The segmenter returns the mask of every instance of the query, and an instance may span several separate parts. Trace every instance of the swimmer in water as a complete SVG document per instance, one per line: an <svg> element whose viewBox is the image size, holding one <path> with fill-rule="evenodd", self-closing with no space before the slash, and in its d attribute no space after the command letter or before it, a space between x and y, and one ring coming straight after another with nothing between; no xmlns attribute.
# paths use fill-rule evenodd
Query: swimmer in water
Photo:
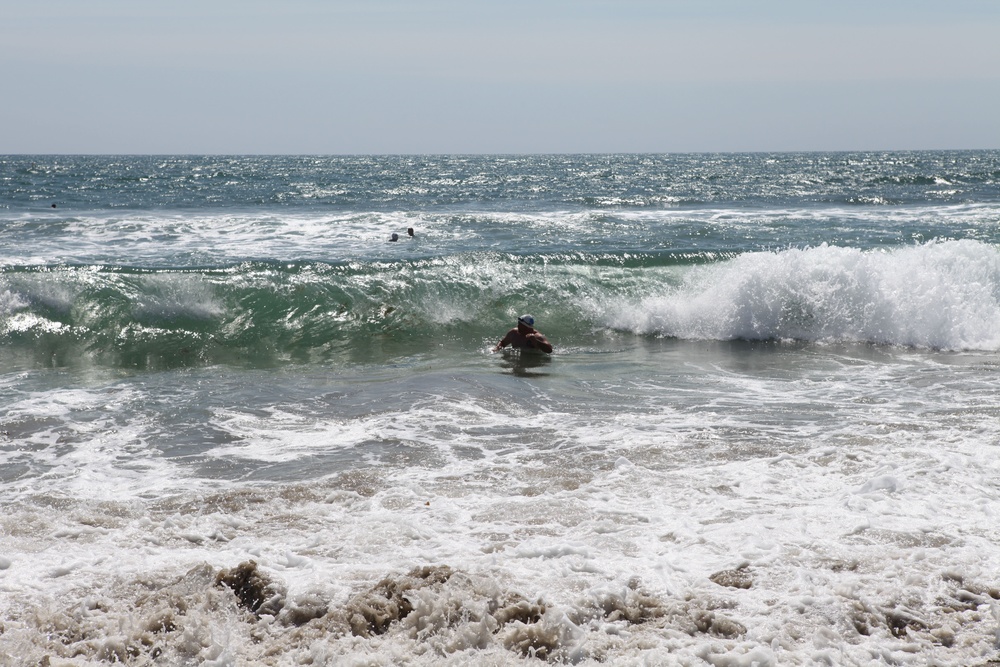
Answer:
<svg viewBox="0 0 1000 667"><path fill-rule="evenodd" d="M493 350L498 351L509 345L516 348L536 349L549 354L553 351L553 347L542 333L534 328L534 319L531 315L525 314L518 318L517 326L509 331L499 342Z"/></svg>

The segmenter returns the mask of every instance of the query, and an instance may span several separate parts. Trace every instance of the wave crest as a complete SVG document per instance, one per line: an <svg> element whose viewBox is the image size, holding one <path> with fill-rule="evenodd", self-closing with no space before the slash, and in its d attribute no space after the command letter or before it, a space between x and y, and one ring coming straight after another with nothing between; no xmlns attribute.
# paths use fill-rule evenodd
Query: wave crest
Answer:
<svg viewBox="0 0 1000 667"><path fill-rule="evenodd" d="M618 327L638 333L693 339L790 339L810 341L844 341L913 346L947 350L1000 348L1000 253L994 246L974 241L945 241L884 251L868 251L825 245L808 249L746 254L726 262L692 269L679 286L662 295L646 297L633 304L613 309L611 314Z"/></svg>

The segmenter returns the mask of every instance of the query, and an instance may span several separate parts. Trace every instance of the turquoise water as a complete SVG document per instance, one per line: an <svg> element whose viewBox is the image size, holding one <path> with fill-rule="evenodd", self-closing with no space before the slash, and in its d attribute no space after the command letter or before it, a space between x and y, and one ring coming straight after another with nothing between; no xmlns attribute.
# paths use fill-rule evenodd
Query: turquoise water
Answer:
<svg viewBox="0 0 1000 667"><path fill-rule="evenodd" d="M1000 342L1000 151L900 153L412 157L8 156L0 158L0 494L7 515L0 521L0 656L162 664L519 663L544 659L592 664L816 664L973 664L996 657L991 591L1000 586L996 521L996 355ZM213 583L215 574L250 559L274 585L270 614L251 613ZM417 590L373 639L350 622L385 578ZM493 353L492 346L526 312L556 347L550 358ZM719 571L752 578L750 588L719 585ZM407 574L425 565L450 568L444 580Z"/></svg>
<svg viewBox="0 0 1000 667"><path fill-rule="evenodd" d="M898 320L895 310L925 297L884 282L907 279L908 263L971 262L971 266L931 281L994 280L1000 158L994 151L961 153L482 157L176 157L16 157L3 160L0 303L5 319L4 352L42 349L60 364L81 362L130 367L315 359L331 361L377 337L391 341L409 339L418 348L442 333L467 349L506 326L518 312L533 310L564 345L582 346L596 330L711 339L751 338L840 339L953 348L992 346L988 336L925 330L880 333L861 320L874 314ZM692 330L648 303L653 297L676 300L675 309L718 297L732 311L753 307L787 312L757 326L714 324ZM713 295L742 284L774 293ZM966 302L938 304L934 307L979 308ZM821 293L835 288L856 290L850 295ZM401 243L386 242L393 231L404 235ZM404 236L407 226L420 230L412 240ZM631 313L612 312L626 302Z"/></svg>

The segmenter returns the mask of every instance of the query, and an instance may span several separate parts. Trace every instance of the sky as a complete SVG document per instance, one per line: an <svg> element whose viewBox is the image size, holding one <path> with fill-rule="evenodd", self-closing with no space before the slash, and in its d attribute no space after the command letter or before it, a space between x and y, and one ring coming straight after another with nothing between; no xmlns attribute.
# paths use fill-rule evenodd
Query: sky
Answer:
<svg viewBox="0 0 1000 667"><path fill-rule="evenodd" d="M285 0L0 0L0 154L329 154L572 153L962 149L1000 149L1000 0Z"/></svg>

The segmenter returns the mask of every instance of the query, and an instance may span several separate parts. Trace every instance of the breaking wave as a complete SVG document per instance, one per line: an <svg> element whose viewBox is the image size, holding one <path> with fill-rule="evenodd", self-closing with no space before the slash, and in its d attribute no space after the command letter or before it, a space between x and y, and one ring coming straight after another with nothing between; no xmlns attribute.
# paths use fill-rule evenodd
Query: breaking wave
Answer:
<svg viewBox="0 0 1000 667"><path fill-rule="evenodd" d="M974 241L948 241L894 249L890 251L869 251L829 246L777 252L744 254L730 261L691 269L679 286L612 310L616 323L632 332L689 339L746 340L790 339L814 342L843 341L955 350L964 349L994 350L1000 348L1000 254L994 246Z"/></svg>
<svg viewBox="0 0 1000 667"><path fill-rule="evenodd" d="M199 269L143 269L111 266L7 267L0 275L0 343L7 352L22 351L44 365L63 365L82 359L108 366L150 368L219 363L259 364L337 360L383 361L424 349L444 337L473 352L504 330L520 312L532 312L545 332L567 346L583 346L595 331L692 339L842 341L948 350L1000 348L1000 252L991 244L966 240L934 242L883 251L826 246L736 255L517 255L481 253L407 262L359 262L347 264L250 262L230 267Z"/></svg>

